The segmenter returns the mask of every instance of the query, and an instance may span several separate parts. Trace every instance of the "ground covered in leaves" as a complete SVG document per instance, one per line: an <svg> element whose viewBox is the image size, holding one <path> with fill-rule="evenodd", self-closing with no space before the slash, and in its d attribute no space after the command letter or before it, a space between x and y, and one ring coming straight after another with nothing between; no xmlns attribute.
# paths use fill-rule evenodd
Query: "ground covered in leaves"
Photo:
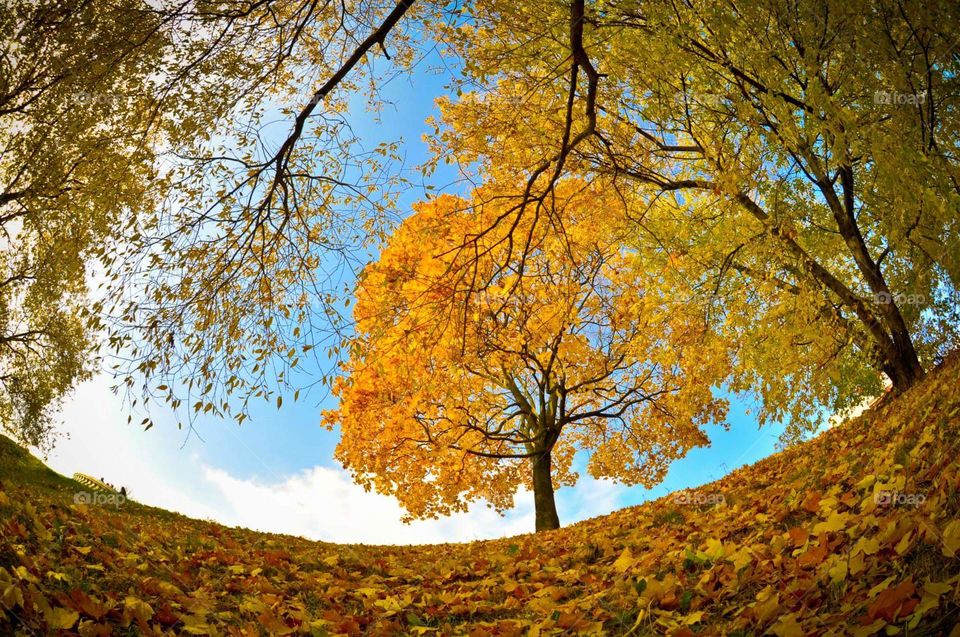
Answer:
<svg viewBox="0 0 960 637"><path fill-rule="evenodd" d="M74 504L73 495L83 487L54 473L4 438L0 445L0 634L358 635L420 634L521 635L596 634L666 635L945 635L960 636L960 470L960 359L955 358L916 389L806 443L734 472L718 482L549 533L467 544L400 547L335 545L223 527L128 502L119 508Z"/></svg>

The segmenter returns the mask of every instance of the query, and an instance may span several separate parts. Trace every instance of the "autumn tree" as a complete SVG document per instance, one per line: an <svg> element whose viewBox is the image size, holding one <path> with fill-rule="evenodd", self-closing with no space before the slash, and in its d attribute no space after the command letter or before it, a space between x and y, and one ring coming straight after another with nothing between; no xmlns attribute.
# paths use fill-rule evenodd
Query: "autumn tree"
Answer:
<svg viewBox="0 0 960 637"><path fill-rule="evenodd" d="M586 469L594 476L650 486L662 479L670 462L707 441L701 426L722 419L726 405L710 392L723 348L699 323L661 304L663 280L654 273L647 280L639 254L623 249L625 228L620 203L597 186L574 182L559 185L552 204L569 224L562 235L530 223L515 230L534 233L524 260L503 260L506 247L497 233L488 233L466 249L467 242L513 204L491 185L478 190L471 201L446 195L421 203L390 238L379 259L364 269L356 294L356 329L343 375L335 387L340 407L323 415L328 426L338 426L342 437L336 455L363 485L397 496L412 518L433 517L465 509L469 502L483 498L499 511L510 507L518 487L533 487L537 531L559 527L553 488L575 483L574 456L579 450L590 454ZM480 269L463 268L461 261L480 258Z"/></svg>
<svg viewBox="0 0 960 637"><path fill-rule="evenodd" d="M402 178L390 170L397 146L364 149L350 130L348 102L363 89L377 105L375 56L392 69L407 69L433 44L461 56L459 94L446 100L435 141L438 158L455 159L484 183L518 183L515 203L490 221L502 243L504 265L533 247L517 230L536 220L562 235L565 224L550 203L550 193L564 177L604 178L613 193L624 193L634 225L625 250L654 250L678 282L670 303L691 307L738 348L728 378L732 388L754 390L764 398L761 417L813 423L825 408L838 410L878 391L884 376L903 391L958 341L957 163L957 14L953 3L783 1L671 3L477 0L464 6L410 1L229 0L72 3L23 0L4 4L0 117L4 118L2 215L24 231L12 240L3 301L11 318L5 366L5 423L29 420L82 376L79 352L105 326L121 381L177 408L244 419L250 398L276 400L307 356L319 367L337 351L343 297L366 249L389 230ZM77 254L35 302L21 302L38 263L57 264L49 237L66 235L65 227L88 243L57 242L56 254ZM32 351L67 353L56 372L25 351L21 334L35 335L72 324L59 340L31 341ZM82 282L100 261L110 283L99 304L88 298ZM43 211L47 229L28 223L24 206ZM63 321L33 309L69 306ZM82 315L108 317L83 326Z"/></svg>
<svg viewBox="0 0 960 637"><path fill-rule="evenodd" d="M392 201L404 179L390 170L397 146L389 141L369 148L352 131L348 104L365 94L376 104L378 74L372 66L375 57L387 60L391 70L410 66L414 53L406 17L415 13L412 1L388 2L365 0L332 3L312 0L205 2L183 11L180 2L163 5L169 17L166 28L180 43L163 75L183 87L189 101L170 129L176 140L162 151L169 194L142 217L134 247L118 272L124 295L110 321L110 342L119 358L116 373L135 396L141 388L149 401L175 411L184 423L204 414L244 421L254 400L266 400L279 405L284 394L298 397L301 389L329 380L328 374L316 373L336 351L343 326L342 303L370 248L394 219ZM292 378L306 367L307 379L300 384Z"/></svg>
<svg viewBox="0 0 960 637"><path fill-rule="evenodd" d="M160 55L160 39L150 40L153 25L133 2L25 2L13 0L0 7L0 299L0 427L23 443L46 446L51 442L55 409L64 395L92 370L102 309L89 295L88 282L93 262L108 263L133 215L146 205L155 175L152 156L141 144L149 111L149 76Z"/></svg>
<svg viewBox="0 0 960 637"><path fill-rule="evenodd" d="M641 203L629 213L639 228L669 253L685 284L677 290L738 347L731 376L732 387L757 391L765 402L761 418L789 419L795 427L817 423L824 409L843 409L880 390L881 372L899 392L913 385L929 366L958 344L960 169L957 163L958 103L957 7L954 3L852 2L754 2L628 3L548 2L534 5L485 0L470 5L472 22L447 33L467 64L463 98L446 100L435 140L438 157L455 156L481 173L518 171L531 177L522 190L526 200L509 217L544 214L543 199L561 174L606 175Z"/></svg>
<svg viewBox="0 0 960 637"><path fill-rule="evenodd" d="M111 354L112 371L127 389L159 394L176 407L201 395L204 409L226 410L211 393L267 396L265 387L282 383L283 371L265 361L263 351L304 352L309 328L332 317L333 295L343 292L335 273L349 267L356 248L377 234L382 200L388 200L387 179L365 179L367 169L378 175L390 148L360 149L345 119L345 99L360 90L372 55L384 53L388 32L393 58L401 64L409 52L397 23L413 3L350 2L330 3L313 0L113 1L11 0L0 8L0 215L5 240L0 249L0 424L25 443L49 443L56 405L71 387L99 367L98 354ZM263 118L289 117L290 128L278 133ZM278 359L295 365L294 356Z"/></svg>

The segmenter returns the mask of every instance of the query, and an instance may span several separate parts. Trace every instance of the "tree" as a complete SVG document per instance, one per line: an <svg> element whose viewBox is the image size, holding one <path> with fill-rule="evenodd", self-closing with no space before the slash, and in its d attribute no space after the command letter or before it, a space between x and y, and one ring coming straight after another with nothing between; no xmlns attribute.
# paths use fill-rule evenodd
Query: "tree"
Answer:
<svg viewBox="0 0 960 637"><path fill-rule="evenodd" d="M115 372L129 391L142 388L146 402L161 403L186 422L205 414L245 421L251 402L261 399L280 404L284 392L299 398L300 390L329 380L329 375L312 376L300 386L294 378L310 359L320 369L338 348L343 300L367 250L390 224L395 188L404 181L387 169L398 147L388 142L369 149L352 132L347 104L369 82L371 103L377 100L373 56L386 55L401 68L412 63L411 35L402 23L414 2L286 0L236 1L184 5L180 2L161 3L172 39L189 43L169 53L173 63L163 71L171 86L181 86L189 99L170 127L177 138L163 151L170 194L143 217L134 247L118 271L125 294L110 322L110 342L119 361ZM153 426L148 412L143 425Z"/></svg>
<svg viewBox="0 0 960 637"><path fill-rule="evenodd" d="M575 483L574 456L579 450L590 454L587 469L594 476L650 486L662 479L670 462L707 441L701 426L723 419L726 404L711 393L724 347L699 323L661 303L665 278L655 271L644 277L648 264L635 252L623 249L625 228L619 201L597 184L566 182L558 185L551 204L569 225L562 235L532 223L514 230L533 235L523 261L503 259L506 246L496 231L469 242L515 202L492 184L477 190L472 201L445 195L420 204L391 237L378 260L364 269L356 294L356 334L350 344L350 358L335 386L339 407L323 415L328 427L339 426L342 438L335 454L364 486L398 497L413 519L449 514L482 497L498 510L508 509L519 486L533 486L537 532L559 527L553 487Z"/></svg>
<svg viewBox="0 0 960 637"><path fill-rule="evenodd" d="M686 284L677 290L738 347L730 377L733 388L757 390L764 402L763 418L785 418L800 430L817 423L823 408L843 409L880 390L880 372L901 392L922 378L924 369L958 344L960 167L957 162L958 40L956 6L950 3L854 2L764 2L618 3L550 2L534 6L487 0L471 5L471 23L447 34L468 63L464 98L446 101L435 143L445 154L479 166L478 173L519 171L532 177L523 190L527 200L506 219L539 212L558 175L607 175L642 203L629 213L643 231L671 255Z"/></svg>
<svg viewBox="0 0 960 637"><path fill-rule="evenodd" d="M396 24L413 3L214 0L89 1L11 0L0 9L0 223L6 238L0 249L0 425L24 443L50 445L58 400L100 364L99 354L112 354L113 371L125 387L162 395L175 406L200 393L204 409L225 410L211 392L263 395L284 377L255 352L309 348L299 336L339 289L315 269L346 264L358 244L377 233L378 195L369 193L361 169L381 162L390 148L367 154L354 144L343 116L345 89L357 90L368 50L383 51L389 32L399 61L408 53ZM282 111L293 120L285 141L274 149L275 133L263 123L264 114ZM303 300L291 326L290 289L300 284ZM295 100L304 104L293 110L282 105Z"/></svg>
<svg viewBox="0 0 960 637"><path fill-rule="evenodd" d="M766 1L670 3L478 0L467 5L363 0L335 3L318 0L21 1L4 4L0 117L4 121L0 215L12 234L1 296L9 321L0 364L8 398L0 398L5 428L50 405L83 374L80 351L106 331L121 382L177 408L244 419L250 398L275 400L304 356L337 356L345 284L369 247L392 227L395 189L405 183L386 167L395 157L395 145L365 151L350 132L347 98L369 82L371 103L377 104L372 57L389 55L396 69L409 69L430 38L461 56L463 95L445 102L436 156L455 158L479 174L481 183L507 183L522 174L513 205L491 221L506 250L496 251L506 265L531 247L525 237L502 230L526 228L530 217L562 233L549 196L563 177L604 178L613 191L627 194L635 226L629 250L655 250L679 283L670 303L689 305L738 346L728 381L763 396L763 417L811 423L826 408L837 410L878 391L884 376L901 392L958 341L958 218L956 6L950 3ZM73 324L57 339L32 340L31 351L65 353L56 372L24 348L23 334L38 335ZM20 302L41 263L49 272L42 301ZM101 264L109 283L98 302L89 298L83 281ZM64 322L34 309L68 304ZM54 234L79 238L49 251Z"/></svg>
<svg viewBox="0 0 960 637"><path fill-rule="evenodd" d="M101 307L88 297L89 264L110 261L132 216L146 204L156 174L152 157L139 144L149 104L145 89L159 54L158 41L139 46L136 57L129 56L130 48L148 38L152 24L140 16L134 3L84 2L24 2L14 0L0 7L0 200L0 427L23 443L48 447L53 441L55 411L61 398L93 369Z"/></svg>

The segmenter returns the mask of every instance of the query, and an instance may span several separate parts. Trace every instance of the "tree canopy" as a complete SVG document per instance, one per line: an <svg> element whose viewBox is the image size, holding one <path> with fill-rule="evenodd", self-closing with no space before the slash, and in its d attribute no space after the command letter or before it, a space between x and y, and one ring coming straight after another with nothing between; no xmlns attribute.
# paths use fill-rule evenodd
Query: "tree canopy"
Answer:
<svg viewBox="0 0 960 637"><path fill-rule="evenodd" d="M364 68L353 69L392 30L395 59L402 64L410 52L397 21L409 7L372 2L336 3L296 0L183 2L179 0L119 1L12 0L0 7L0 221L6 240L0 247L0 317L0 423L26 444L50 444L54 430L52 417L61 398L100 364L101 353L133 400L163 397L177 410L201 396L204 410L243 416L247 397L265 396L284 379L273 365L268 373L262 352L294 347L292 320L306 333L317 306L330 308L330 293L341 292L336 275L357 247L378 234L379 202L390 198L385 179L374 195L358 166L370 167L389 153L389 148L358 150L344 119L345 99L358 88ZM296 120L286 142L275 148L267 112ZM227 409L226 395L241 396L233 411ZM385 20L381 35L370 23Z"/></svg>
<svg viewBox="0 0 960 637"><path fill-rule="evenodd" d="M703 324L664 303L671 274L655 269L638 252L623 247L630 231L621 201L600 185L572 181L558 184L551 198L551 212L566 221L561 234L529 221L511 230L529 238L527 250L508 258L505 226L488 232L491 220L509 210L515 199L490 185L468 200L446 195L421 203L391 236L378 261L365 268L356 292L356 332L342 377L335 386L339 408L324 415L329 426L338 426L343 437L336 454L361 483L397 497L414 518L450 514L481 498L500 510L511 507L518 487L533 487L538 531L559 526L553 495L554 484L570 485L578 478L572 463L578 450L589 453L587 470L592 475L650 487L662 479L671 461L708 442L701 426L722 420L726 405L710 391L725 369L723 345Z"/></svg>
<svg viewBox="0 0 960 637"><path fill-rule="evenodd" d="M448 35L467 64L463 97L445 100L435 139L437 155L458 157L484 174L517 171L529 175L526 206L517 206L516 216L535 212L560 173L608 176L640 203L630 216L668 252L681 256L688 286L682 292L740 349L730 376L734 387L760 392L764 419L789 420L798 432L819 424L823 409L843 409L879 392L882 373L900 392L958 343L958 216L956 7L947 3L858 2L642 3L538 3L536 7L494 0L471 4L472 21Z"/></svg>
<svg viewBox="0 0 960 637"><path fill-rule="evenodd" d="M657 478L670 458L703 441L699 427L721 413L709 388L753 392L762 401L760 420L787 422L793 439L819 426L824 416L878 394L886 381L898 393L912 386L960 340L960 168L958 164L958 6L893 0L625 2L475 0L466 4L367 0L13 1L0 8L0 228L0 423L28 443L49 441L56 402L108 353L119 384L190 419L199 413L245 420L253 398L279 403L305 360L317 369L349 348L345 374L338 382L341 455L362 481L407 498L414 516L448 512L481 497L502 508L520 484L524 459L550 456L558 483L569 483L574 449L592 450L591 470L631 482ZM421 168L427 177L442 160L461 167L458 197L425 201L408 221L396 198L409 185L396 170L397 143L365 148L349 124L358 93L376 108L383 68L407 73L435 46L458 61L430 138L434 159ZM344 310L354 274L380 246L384 252L362 277L352 321ZM437 363L422 370L400 357L407 378L379 363L403 350ZM378 444L418 441L401 481L396 456ZM346 413L387 433L374 439Z"/></svg>
<svg viewBox="0 0 960 637"><path fill-rule="evenodd" d="M150 41L150 21L133 19L138 10L124 8L122 3L41 3L13 1L0 8L0 192L0 424L24 443L46 445L54 432L54 413L61 397L92 369L100 323L103 309L88 296L92 262L109 263L117 246L128 239L132 215L146 207L155 174L154 153L144 145L150 105L145 92L160 54L159 43Z"/></svg>

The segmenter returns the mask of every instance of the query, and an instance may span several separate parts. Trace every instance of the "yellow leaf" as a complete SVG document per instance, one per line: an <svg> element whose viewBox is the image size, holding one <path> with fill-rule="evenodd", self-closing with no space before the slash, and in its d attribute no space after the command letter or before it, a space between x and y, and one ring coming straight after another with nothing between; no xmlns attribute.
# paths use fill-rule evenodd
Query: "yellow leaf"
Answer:
<svg viewBox="0 0 960 637"><path fill-rule="evenodd" d="M748 547L742 547L731 555L729 558L734 565L735 569L739 571L753 561L753 557Z"/></svg>
<svg viewBox="0 0 960 637"><path fill-rule="evenodd" d="M832 582L836 584L841 582L847 577L848 567L846 559L840 558L835 565L827 569Z"/></svg>
<svg viewBox="0 0 960 637"><path fill-rule="evenodd" d="M375 601L374 605L386 611L388 616L395 613L402 611L404 608L398 597L388 597L384 599Z"/></svg>
<svg viewBox="0 0 960 637"><path fill-rule="evenodd" d="M853 555L849 561L849 573L853 575L857 575L863 570L865 566L863 553L858 553L855 555Z"/></svg>
<svg viewBox="0 0 960 637"><path fill-rule="evenodd" d="M791 614L781 617L779 621L769 630L778 637L805 637L806 634L801 625L797 622L795 614Z"/></svg>
<svg viewBox="0 0 960 637"><path fill-rule="evenodd" d="M912 545L912 534L908 532L909 533L904 534L903 536L897 544L895 548L898 555L905 555L909 550Z"/></svg>
<svg viewBox="0 0 960 637"><path fill-rule="evenodd" d="M613 568L618 572L623 573L632 567L637 561L633 556L628 546L621 554L613 564Z"/></svg>
<svg viewBox="0 0 960 637"><path fill-rule="evenodd" d="M852 550L852 554L862 553L866 555L874 555L880 550L879 541L875 538L860 538Z"/></svg>
<svg viewBox="0 0 960 637"><path fill-rule="evenodd" d="M684 618L684 623L687 625L692 625L697 623L701 621L703 616L703 611L698 611L691 613Z"/></svg>
<svg viewBox="0 0 960 637"><path fill-rule="evenodd" d="M943 531L943 554L948 557L955 557L960 549L960 519L955 519L946 526Z"/></svg>
<svg viewBox="0 0 960 637"><path fill-rule="evenodd" d="M764 623L776 615L780 607L778 593L769 586L757 593L757 602L752 605L753 612L759 621Z"/></svg>
<svg viewBox="0 0 960 637"><path fill-rule="evenodd" d="M18 606L22 607L24 603L24 599L21 589L15 584L10 584L5 588L3 590L2 595L0 595L0 605L8 609L12 609Z"/></svg>
<svg viewBox="0 0 960 637"><path fill-rule="evenodd" d="M872 474L866 476L857 483L856 487L859 489L864 489L871 486L876 480L876 476Z"/></svg>
<svg viewBox="0 0 960 637"><path fill-rule="evenodd" d="M722 558L725 553L723 542L720 540L715 538L711 538L706 541L706 554L709 558L714 560Z"/></svg>
<svg viewBox="0 0 960 637"><path fill-rule="evenodd" d="M832 512L826 520L813 526L813 533L817 535L824 532L837 532L844 528L850 515L847 513Z"/></svg>
<svg viewBox="0 0 960 637"><path fill-rule="evenodd" d="M134 596L127 596L124 601L124 608L131 613L132 616L144 622L148 622L155 612L150 605Z"/></svg>
<svg viewBox="0 0 960 637"><path fill-rule="evenodd" d="M949 584L945 582L928 582L923 585L923 590L932 594L939 596L950 591L953 587Z"/></svg>
<svg viewBox="0 0 960 637"><path fill-rule="evenodd" d="M72 628L79 618L79 613L66 608L52 608L46 615L48 628L53 629L68 629Z"/></svg>
<svg viewBox="0 0 960 637"><path fill-rule="evenodd" d="M194 635L206 635L210 633L210 628L203 617L194 615L190 615L184 621L183 630Z"/></svg>
<svg viewBox="0 0 960 637"><path fill-rule="evenodd" d="M952 590L952 586L946 583L929 582L923 585L923 593L919 604L914 613L916 618L921 618L929 611L939 606L939 598L944 594Z"/></svg>

